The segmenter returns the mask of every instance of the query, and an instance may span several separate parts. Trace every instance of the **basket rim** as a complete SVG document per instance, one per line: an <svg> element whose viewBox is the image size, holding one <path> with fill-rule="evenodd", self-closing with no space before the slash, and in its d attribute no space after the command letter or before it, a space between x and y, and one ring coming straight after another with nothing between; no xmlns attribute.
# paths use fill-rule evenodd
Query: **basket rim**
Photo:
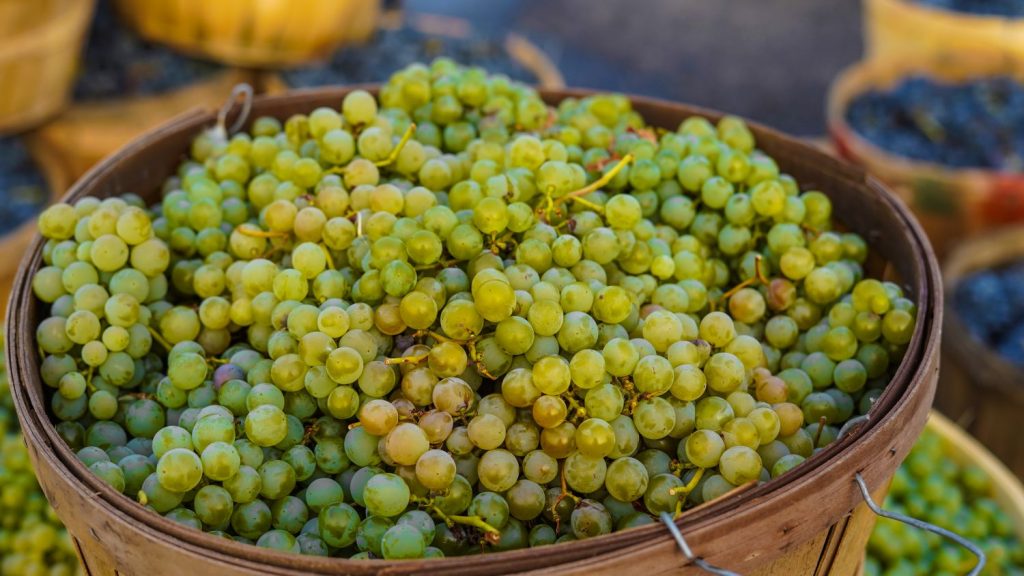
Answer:
<svg viewBox="0 0 1024 576"><path fill-rule="evenodd" d="M893 153L867 139L847 121L846 112L854 99L875 88L889 88L913 74L946 81L942 74L918 61L880 61L866 60L852 64L841 70L829 86L826 102L827 129L832 140L841 154L850 156L855 160L865 160L871 163L886 162L886 171L897 174L900 178L908 181L924 177L945 181L978 179L1008 181L1024 185L1024 171L1018 172L1002 171L979 167L955 168L935 162L914 159ZM961 81L995 76L994 73L976 72L962 76ZM894 73L895 77L889 80L883 77Z"/></svg>
<svg viewBox="0 0 1024 576"><path fill-rule="evenodd" d="M937 368L942 309L940 305L942 289L935 257L924 233L907 208L881 184L861 170L824 153L810 145L755 122L748 123L759 139L766 137L800 152L800 164L829 167L850 189L879 200L901 225L900 243L908 243L917 282L913 289L921 312L906 355L870 414L877 416L799 467L802 473L787 475L720 501L715 501L687 511L676 523L689 533L699 529L709 532L732 512L742 510L751 514L770 507L791 492L809 489L824 476L836 483L837 469L857 467L876 488L884 482L880 468L901 449L909 450L909 444L891 447L872 461L855 460L855 451L845 449L883 429L890 431L924 424L925 410L915 414L916 401L930 404ZM335 574L340 568L364 571L404 572L411 565L380 560L365 561L331 558L302 558L249 546L185 528L147 510L93 476L57 436L38 391L26 391L27 384L13 386L19 415L45 449L57 456L53 464L98 494L106 507L113 508L166 537L202 547L222 561L257 562L265 569L297 567L313 573ZM215 116L213 111L193 110L142 136L88 172L68 192L65 199L86 195L102 176L116 171L118 163L172 134L210 124ZM7 314L6 335L11 344L28 338L25 316L34 298L30 278L41 262L42 238L37 234L22 264ZM658 524L560 545L555 550L578 558L644 541L652 545L673 541ZM480 569L501 561L537 556L530 549L475 556L433 560L430 566L454 571ZM284 102L308 104L319 98L338 97L354 89L374 89L380 85L368 84L299 90L280 95L258 97L255 106ZM5 353L19 383L24 375L40 386L35 347L10 345ZM699 114L716 120L725 114L713 110L648 97L628 96L635 106L666 110L685 116ZM540 90L549 103L563 98L584 97L599 91L582 89ZM849 512L859 501L851 478L843 477L850 491L835 506Z"/></svg>

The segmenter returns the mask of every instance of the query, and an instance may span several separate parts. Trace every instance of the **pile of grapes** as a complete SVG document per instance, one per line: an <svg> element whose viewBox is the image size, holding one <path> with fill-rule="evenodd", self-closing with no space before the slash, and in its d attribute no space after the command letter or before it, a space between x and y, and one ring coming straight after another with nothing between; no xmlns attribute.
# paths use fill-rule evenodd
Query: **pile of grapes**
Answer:
<svg viewBox="0 0 1024 576"><path fill-rule="evenodd" d="M503 73L514 79L530 82L535 80L530 72L510 57L502 43L490 38L471 36L464 38L448 37L425 33L408 26L393 29L383 28L378 30L369 42L359 45L347 46L335 53L328 61L285 71L281 75L287 85L294 88L300 88L386 81L390 71L402 68L422 60L425 56L433 58L449 58L463 64L483 67L492 73Z"/></svg>
<svg viewBox="0 0 1024 576"><path fill-rule="evenodd" d="M37 483L19 427L13 404L2 353L3 342L0 336L0 574L15 576L32 575L69 576L81 573L73 545L67 533L52 510Z"/></svg>
<svg viewBox="0 0 1024 576"><path fill-rule="evenodd" d="M228 137L215 128L200 135L158 204L147 208L136 195L55 205L40 216L45 265L34 275L34 293L50 310L36 334L59 433L93 472L119 491L181 524L277 550L346 557L400 559L511 549L590 537L636 526L786 472L838 437L841 425L877 398L914 332L916 307L895 284L864 277L867 244L856 234L832 232L832 203L821 191L804 191L762 151L741 119L687 118L676 131L650 128L622 95L598 95L548 108L530 87L439 59L399 71L375 97L357 90L337 104L286 119L256 118L249 132Z"/></svg>
<svg viewBox="0 0 1024 576"><path fill-rule="evenodd" d="M146 41L120 22L110 0L98 0L94 19L91 25L80 72L74 87L74 99L87 101L161 94L202 80L222 70L220 66L178 54L168 47Z"/></svg>
<svg viewBox="0 0 1024 576"><path fill-rule="evenodd" d="M0 235L8 233L37 214L46 204L49 196L47 183L21 138L12 136L0 138Z"/></svg>
<svg viewBox="0 0 1024 576"><path fill-rule="evenodd" d="M1013 18L1024 17L1024 0L915 0L922 4L942 9L984 16L995 16Z"/></svg>
<svg viewBox="0 0 1024 576"><path fill-rule="evenodd" d="M986 553L987 561L983 574L998 575L1024 575L1024 548L1008 515L992 497L993 487L986 473L976 466L960 465L949 458L942 438L927 430L917 442L904 464L898 470L891 485L885 508L930 522L959 534L979 544ZM954 576L968 573L976 563L976 559L968 550L941 537L886 518L879 518L871 537L864 572L865 576L895 576L924 574L938 576Z"/></svg>
<svg viewBox="0 0 1024 576"><path fill-rule="evenodd" d="M980 270L964 277L953 290L953 303L958 316L974 336L987 344L1012 363L1024 367L1024 328L1019 327L1019 321L1024 318L1024 263L1017 262L995 269Z"/></svg>
<svg viewBox="0 0 1024 576"><path fill-rule="evenodd" d="M925 77L910 77L888 90L869 91L854 98L846 113L847 121L854 130L877 146L902 157L960 168L982 168L1012 172L1024 171L1024 85L1009 77L990 77L957 84L952 84Z"/></svg>

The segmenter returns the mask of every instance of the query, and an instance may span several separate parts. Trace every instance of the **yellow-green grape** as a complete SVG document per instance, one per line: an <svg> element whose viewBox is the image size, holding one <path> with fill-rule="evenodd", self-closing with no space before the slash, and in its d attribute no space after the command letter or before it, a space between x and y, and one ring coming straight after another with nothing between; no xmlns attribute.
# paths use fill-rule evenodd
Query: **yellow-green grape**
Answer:
<svg viewBox="0 0 1024 576"><path fill-rule="evenodd" d="M687 118L677 127L650 127L625 96L602 94L571 98L551 107L530 87L443 59L398 70L375 95L361 89L288 118L262 117L229 138L202 130L150 206L134 195L57 204L40 214L38 227L46 240L32 286L40 315L35 325L40 373L60 435L99 479L175 522L260 546L303 554L398 559L520 548L620 531L721 496L738 486L783 475L836 439L844 422L868 411L915 337L917 308L901 286L864 275L868 244L853 232L839 233L827 194L804 188L759 147L754 134L740 118ZM21 574L38 570L17 541L0 534L0 555ZM935 555L931 572L958 571L949 552ZM0 465L5 501L22 494ZM42 560L70 559L74 553L49 547Z"/></svg>

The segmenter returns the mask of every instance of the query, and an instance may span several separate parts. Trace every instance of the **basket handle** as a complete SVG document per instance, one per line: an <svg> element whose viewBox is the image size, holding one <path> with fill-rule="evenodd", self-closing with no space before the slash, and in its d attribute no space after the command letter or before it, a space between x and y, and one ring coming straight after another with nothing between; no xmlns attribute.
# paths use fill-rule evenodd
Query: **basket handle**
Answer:
<svg viewBox="0 0 1024 576"><path fill-rule="evenodd" d="M739 574L722 568L717 567L709 563L702 558L698 557L694 554L669 513L661 511L660 518L672 535L683 554L687 558L696 566L709 573L719 576L740 576Z"/></svg>
<svg viewBox="0 0 1024 576"><path fill-rule="evenodd" d="M225 136L235 133L243 127L251 111L254 94L254 89L249 83L239 83L234 86L225 102L218 111L217 118L216 130ZM242 97L241 104L241 109L237 117L229 129L227 126L227 118L238 102L240 96Z"/></svg>
<svg viewBox="0 0 1024 576"><path fill-rule="evenodd" d="M879 516L901 522L906 524L944 537L964 547L977 557L978 561L975 567L965 576L978 576L986 564L986 554L979 546L967 539L953 532L933 524L901 514L884 510L874 501L864 480L859 471L855 476L855 480L867 505L872 512Z"/></svg>

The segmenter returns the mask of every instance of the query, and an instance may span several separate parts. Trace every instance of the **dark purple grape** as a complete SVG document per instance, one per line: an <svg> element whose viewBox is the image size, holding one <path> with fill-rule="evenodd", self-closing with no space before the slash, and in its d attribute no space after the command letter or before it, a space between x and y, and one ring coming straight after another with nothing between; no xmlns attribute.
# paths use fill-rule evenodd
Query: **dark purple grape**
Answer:
<svg viewBox="0 0 1024 576"><path fill-rule="evenodd" d="M218 65L184 56L167 47L146 41L120 22L109 0L99 0L74 90L75 100L90 100L159 94L193 83L223 69Z"/></svg>
<svg viewBox="0 0 1024 576"><path fill-rule="evenodd" d="M450 38L426 34L407 27L396 29L381 29L365 44L345 47L336 52L328 62L287 71L283 73L284 80L290 87L311 87L340 84L385 81L393 70L403 68L413 63L440 57L447 57L461 64L484 67L492 73L503 73L514 79L530 82L535 80L529 72L509 57L499 41L475 37L465 38Z"/></svg>
<svg viewBox="0 0 1024 576"><path fill-rule="evenodd" d="M847 120L853 129L876 145L898 156L960 168L976 167L1015 172L1024 171L1024 86L1009 77L984 78L963 84L947 84L923 77L909 77L889 91L870 91L859 96L852 101L846 113Z"/></svg>
<svg viewBox="0 0 1024 576"><path fill-rule="evenodd" d="M1024 1L1018 0L917 0L921 4L942 9L979 15L998 16L1014 18L1024 16Z"/></svg>

